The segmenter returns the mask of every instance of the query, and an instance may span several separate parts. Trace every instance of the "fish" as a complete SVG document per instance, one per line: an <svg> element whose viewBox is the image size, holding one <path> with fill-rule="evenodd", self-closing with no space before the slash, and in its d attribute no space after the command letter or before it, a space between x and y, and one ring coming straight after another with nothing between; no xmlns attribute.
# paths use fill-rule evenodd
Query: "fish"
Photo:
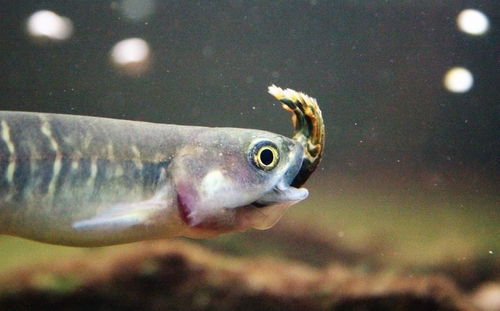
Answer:
<svg viewBox="0 0 500 311"><path fill-rule="evenodd" d="M244 231L250 228L267 229L273 226L290 206L308 198L308 189L291 185L303 183L312 174L308 151L309 127L296 123L296 136L300 133L302 141L274 133L255 129L191 126L163 124L85 116L27 112L0 111L0 234L16 236L44 243L83 247L106 246L155 239L183 236L191 238L206 238L229 232ZM302 106L303 97L298 99L278 92L278 88L273 86L269 89L291 105Z"/></svg>

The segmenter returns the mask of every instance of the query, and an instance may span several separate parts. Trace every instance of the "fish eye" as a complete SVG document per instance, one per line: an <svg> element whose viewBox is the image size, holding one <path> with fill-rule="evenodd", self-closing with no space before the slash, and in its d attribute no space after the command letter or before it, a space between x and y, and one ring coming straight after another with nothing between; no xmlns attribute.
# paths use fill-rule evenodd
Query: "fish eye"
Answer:
<svg viewBox="0 0 500 311"><path fill-rule="evenodd" d="M277 165L279 161L279 154L277 146L273 143L269 141L261 141L254 145L251 155L253 164L264 171L268 171L274 169Z"/></svg>

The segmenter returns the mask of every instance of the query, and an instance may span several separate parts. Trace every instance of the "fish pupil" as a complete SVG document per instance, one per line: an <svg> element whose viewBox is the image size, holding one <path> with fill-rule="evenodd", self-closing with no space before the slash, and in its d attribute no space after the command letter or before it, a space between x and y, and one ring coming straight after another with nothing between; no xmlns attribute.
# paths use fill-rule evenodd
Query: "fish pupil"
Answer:
<svg viewBox="0 0 500 311"><path fill-rule="evenodd" d="M265 166L272 164L274 160L274 153L269 149L265 149L260 152L260 160Z"/></svg>

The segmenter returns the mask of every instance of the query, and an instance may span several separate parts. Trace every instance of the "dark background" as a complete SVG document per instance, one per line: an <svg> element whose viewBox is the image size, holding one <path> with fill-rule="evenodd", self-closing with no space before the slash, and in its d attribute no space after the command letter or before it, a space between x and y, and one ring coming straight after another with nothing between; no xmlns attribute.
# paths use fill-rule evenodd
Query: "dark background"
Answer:
<svg viewBox="0 0 500 311"><path fill-rule="evenodd" d="M324 115L327 134L327 143L322 169L315 178L361 179L374 186L429 187L442 186L473 191L498 191L500 144L499 66L500 62L499 7L497 0L481 1L233 1L158 1L153 15L141 21L128 21L116 7L117 2L99 1L9 1L0 5L0 109L89 115L167 123L258 128L292 135L290 117L266 91L270 84L292 88L317 98ZM153 54L151 68L142 75L131 77L117 71L110 63L109 56L112 45L129 37L140 37L148 42ZM25 22L30 15L43 8L72 19L76 31L68 41L41 44L33 41L25 32ZM479 9L490 19L490 31L484 36L475 37L460 32L456 25L456 16L465 8ZM474 87L465 94L451 94L442 85L443 75L453 66L464 66L474 74Z"/></svg>

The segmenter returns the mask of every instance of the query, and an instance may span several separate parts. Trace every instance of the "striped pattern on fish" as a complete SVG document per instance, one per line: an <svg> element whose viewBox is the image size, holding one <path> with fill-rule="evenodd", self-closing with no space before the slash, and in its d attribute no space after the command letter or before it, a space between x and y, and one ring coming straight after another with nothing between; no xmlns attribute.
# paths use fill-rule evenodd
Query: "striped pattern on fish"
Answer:
<svg viewBox="0 0 500 311"><path fill-rule="evenodd" d="M251 129L191 127L78 116L19 112L0 112L0 233L14 235L50 243L81 246L109 245L146 239L176 236L206 237L229 231L243 230L249 227L264 228L272 226L288 206L307 197L307 190L289 186L302 164L304 153L301 143L277 134Z"/></svg>

